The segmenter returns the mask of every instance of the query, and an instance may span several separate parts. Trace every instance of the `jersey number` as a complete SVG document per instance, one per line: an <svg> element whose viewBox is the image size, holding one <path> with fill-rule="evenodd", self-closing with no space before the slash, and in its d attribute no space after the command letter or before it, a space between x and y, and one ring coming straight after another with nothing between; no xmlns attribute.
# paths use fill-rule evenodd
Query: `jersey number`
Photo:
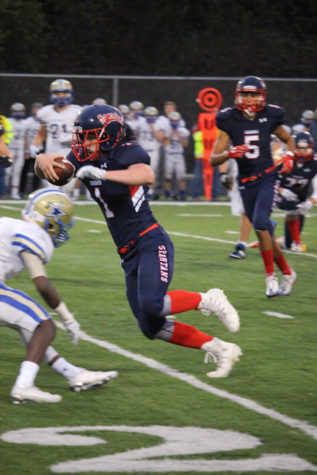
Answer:
<svg viewBox="0 0 317 475"><path fill-rule="evenodd" d="M255 134L246 134L244 138L244 143L249 147L249 151L245 154L245 157L249 159L256 159L258 158L260 154L260 150L258 144L260 139L259 134L253 133Z"/></svg>

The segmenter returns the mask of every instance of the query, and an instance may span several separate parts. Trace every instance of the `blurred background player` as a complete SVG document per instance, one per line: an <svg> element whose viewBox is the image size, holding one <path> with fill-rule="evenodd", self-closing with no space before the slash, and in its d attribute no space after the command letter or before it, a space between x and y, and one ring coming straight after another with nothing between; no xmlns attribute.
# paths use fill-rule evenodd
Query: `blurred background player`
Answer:
<svg viewBox="0 0 317 475"><path fill-rule="evenodd" d="M97 97L99 98L95 98L92 102L92 105L98 105L107 104L107 101L103 98Z"/></svg>
<svg viewBox="0 0 317 475"><path fill-rule="evenodd" d="M12 125L14 135L9 147L15 158L12 166L7 176L7 184L10 188L11 199L18 200L16 199L21 199L19 192L22 170L24 165L26 148L25 121L25 107L23 103L16 102L11 105L10 112L10 121Z"/></svg>
<svg viewBox="0 0 317 475"><path fill-rule="evenodd" d="M144 105L141 101L135 100L129 104L129 113L127 119L126 117L126 121L133 131L133 133L137 136L140 120L144 117L143 110L144 112Z"/></svg>
<svg viewBox="0 0 317 475"><path fill-rule="evenodd" d="M51 190L41 189L31 195L22 213L23 220L4 217L0 218L0 326L7 326L18 331L22 341L27 347L26 356L11 392L13 402L18 403L27 401L57 403L61 400L60 396L41 391L33 384L42 360L48 364L56 371L65 377L71 389L77 391L86 390L105 383L117 376L117 372L92 372L73 365L60 356L53 347L49 346L55 334L55 326L47 311L39 304L21 291L8 287L5 282L25 269L29 271L30 277L38 291L48 306L53 309L61 318L66 330L70 333L73 343L77 343L80 336L80 326L61 298L58 292L49 280L44 265L52 259L54 247L62 246L69 238L68 229L73 225L73 211L72 204L67 196L59 190Z"/></svg>
<svg viewBox="0 0 317 475"><path fill-rule="evenodd" d="M301 121L293 126L292 127L292 134L296 134L299 132L306 131L310 132L310 128L315 116L313 110L304 110L302 114L300 120Z"/></svg>
<svg viewBox="0 0 317 475"><path fill-rule="evenodd" d="M153 199L159 199L160 194L164 191L164 185L165 163L165 149L162 142L159 153L159 161L157 170L156 181L154 185ZM177 112L177 105L174 101L170 100L166 100L163 105L163 114L159 115L158 120L159 128L165 132L165 135L170 129L170 120L168 116L172 112ZM185 120L181 117L179 122L181 127L186 127Z"/></svg>
<svg viewBox="0 0 317 475"><path fill-rule="evenodd" d="M160 153L160 149L163 143L165 133L165 129L159 120L158 121L159 112L157 108L153 106L147 106L144 111L144 117L139 117L138 124L134 130L136 134L136 141L149 155L151 159L150 165L154 173L156 180L158 176L158 172ZM150 186L148 192L148 197L152 199L153 186ZM130 121L127 122L130 126Z"/></svg>
<svg viewBox="0 0 317 475"><path fill-rule="evenodd" d="M45 143L45 153L59 153L64 156L71 150L71 139L74 122L76 118L82 109L79 105L72 104L73 100L73 87L69 80L61 79L56 79L51 83L49 88L51 104L40 108L37 114L37 118L40 123L40 127L36 136L30 148L31 152L31 156L35 157L41 150ZM67 194L71 195L76 181L74 178L73 180L62 188ZM48 182L44 179L43 186L48 186Z"/></svg>
<svg viewBox="0 0 317 475"><path fill-rule="evenodd" d="M238 167L236 161L233 159L229 159L226 164L223 164L219 166L220 172L221 182L225 188L230 189L229 193L231 205L231 214L234 216L240 216L239 225L239 239L233 251L227 256L230 258L240 260L246 258L246 247L252 227L252 225L245 212L237 180L238 172ZM225 168L224 165L228 165Z"/></svg>
<svg viewBox="0 0 317 475"><path fill-rule="evenodd" d="M212 165L219 165L231 158L237 159L239 188L246 214L251 222L258 237L260 250L265 270L266 297L270 298L280 295L289 295L296 279L296 273L289 266L273 234L274 230L270 218L276 196L276 188L278 181L278 176L271 152L271 133L277 135L287 146L287 152L280 162L280 173L286 173L292 170L293 162L294 141L290 134L283 128L284 118L284 110L274 105L266 105L266 85L262 79L254 76L248 76L238 81L235 92L235 106L224 109L217 113L216 120L217 126L220 130L211 158ZM280 287L274 271L274 263L281 270L283 277Z"/></svg>
<svg viewBox="0 0 317 475"><path fill-rule="evenodd" d="M21 175L20 186L20 193L22 197L24 193L25 194L29 194L33 191L39 188L40 184L39 178L35 176L34 169L34 157L31 157L30 150L30 146L32 145L40 127L40 124L36 117L38 110L44 105L40 102L34 102L31 106L31 114L24 120L25 126L25 136L26 140L25 155L25 159L24 164Z"/></svg>
<svg viewBox="0 0 317 475"><path fill-rule="evenodd" d="M294 252L301 252L306 250L302 243L301 234L304 222L304 215L317 203L317 154L314 154L314 143L313 138L309 132L300 132L295 135L294 168L289 174L282 176L279 192L280 197L277 202L278 207L285 211L285 236L282 240L282 245Z"/></svg>
<svg viewBox="0 0 317 475"><path fill-rule="evenodd" d="M169 119L169 129L166 133L163 143L164 147L165 162L164 171L164 192L166 198L171 198L171 193L172 181L174 174L176 179L175 190L172 197L177 200L179 196L180 200L185 200L186 192L186 180L185 182L186 168L184 150L188 145L190 132L186 127L180 125L181 123L181 113L174 111L169 113L168 117Z"/></svg>
<svg viewBox="0 0 317 475"><path fill-rule="evenodd" d="M12 165L14 158L13 154L8 147L13 137L13 131L11 123L4 115L0 115L0 199L5 199L6 195L6 169ZM6 157L10 157L8 161Z"/></svg>

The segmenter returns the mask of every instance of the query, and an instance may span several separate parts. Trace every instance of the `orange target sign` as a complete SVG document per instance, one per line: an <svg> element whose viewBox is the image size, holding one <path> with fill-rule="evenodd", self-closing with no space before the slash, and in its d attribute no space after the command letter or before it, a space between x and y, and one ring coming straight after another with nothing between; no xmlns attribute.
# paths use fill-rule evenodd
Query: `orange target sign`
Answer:
<svg viewBox="0 0 317 475"><path fill-rule="evenodd" d="M222 99L222 94L217 89L211 88L203 88L199 93L196 100L200 107L204 110L211 112L213 112L220 108L223 98Z"/></svg>
<svg viewBox="0 0 317 475"><path fill-rule="evenodd" d="M222 101L222 95L217 89L211 88L206 88L201 90L198 94L196 101L205 112L201 112L199 115L199 127L203 135L204 154L203 167L203 172L205 199L212 200L212 195L213 167L209 164L210 157L217 135L218 130L215 121L217 110L221 107Z"/></svg>

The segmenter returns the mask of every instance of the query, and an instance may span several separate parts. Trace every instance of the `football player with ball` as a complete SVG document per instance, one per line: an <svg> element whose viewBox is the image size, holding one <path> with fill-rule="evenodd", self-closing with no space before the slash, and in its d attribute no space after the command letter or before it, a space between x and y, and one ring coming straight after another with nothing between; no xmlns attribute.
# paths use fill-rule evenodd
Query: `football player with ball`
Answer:
<svg viewBox="0 0 317 475"><path fill-rule="evenodd" d="M127 297L132 311L143 334L150 339L159 339L176 345L203 350L208 356L213 355L217 367L206 375L212 378L227 377L242 353L238 345L226 342L200 331L196 327L176 321L170 321L166 317L171 314L177 314L191 310L199 310L205 315L213 314L222 322L229 332L234 333L239 330L240 323L238 314L221 289L213 288L205 292L192 292L184 290L168 290L173 276L174 260L174 250L172 241L164 229L156 220L151 210L146 196L148 189L154 182L154 174L150 166L150 157L138 143L125 141L125 128L124 117L118 109L109 105L93 105L84 109L75 121L72 142L72 150L67 156L67 160L74 165L77 177L83 181L93 198L99 206L107 223L118 252L125 275ZM52 183L60 178L54 167L64 167L56 164L59 154L39 154L35 164L35 172Z"/></svg>

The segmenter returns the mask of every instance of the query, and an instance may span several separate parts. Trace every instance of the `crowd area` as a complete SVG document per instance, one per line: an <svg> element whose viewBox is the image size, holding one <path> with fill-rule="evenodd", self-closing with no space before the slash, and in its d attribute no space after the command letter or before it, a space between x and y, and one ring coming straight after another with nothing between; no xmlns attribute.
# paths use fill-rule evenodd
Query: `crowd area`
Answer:
<svg viewBox="0 0 317 475"><path fill-rule="evenodd" d="M205 200L203 163L205 158L204 153L203 132L200 128L199 120L194 124L186 124L176 103L171 100L165 100L162 112L154 105L145 106L140 100L134 100L127 104L119 104L118 108L122 113L129 128L130 138L140 144L150 154L152 167L156 178L154 187L148 191L148 199ZM49 86L49 105L44 105L39 101L32 103L28 116L24 103L16 102L11 105L9 117L0 114L0 130L1 138L12 152L13 164L10 168L0 165L0 199L10 198L16 200L27 197L29 193L45 185L34 175L34 160L39 152L67 154L71 146L72 129L75 118L87 105L80 106L73 104L73 86L68 80L56 79ZM219 167L214 167L212 181L212 200L230 199L233 186L236 167L233 159L228 165L228 174L219 171ZM317 150L317 109L299 112L299 122L292 125L285 125L286 129L294 135L301 131L308 131L314 139L314 149ZM66 191L74 201L85 191L79 182L74 180ZM193 173L188 173L185 156L185 150L188 146L192 150L194 166ZM272 151L275 156L281 153L281 142L272 134ZM107 100L103 98L95 98L91 104L107 104ZM90 199L90 195L86 192L86 199Z"/></svg>

